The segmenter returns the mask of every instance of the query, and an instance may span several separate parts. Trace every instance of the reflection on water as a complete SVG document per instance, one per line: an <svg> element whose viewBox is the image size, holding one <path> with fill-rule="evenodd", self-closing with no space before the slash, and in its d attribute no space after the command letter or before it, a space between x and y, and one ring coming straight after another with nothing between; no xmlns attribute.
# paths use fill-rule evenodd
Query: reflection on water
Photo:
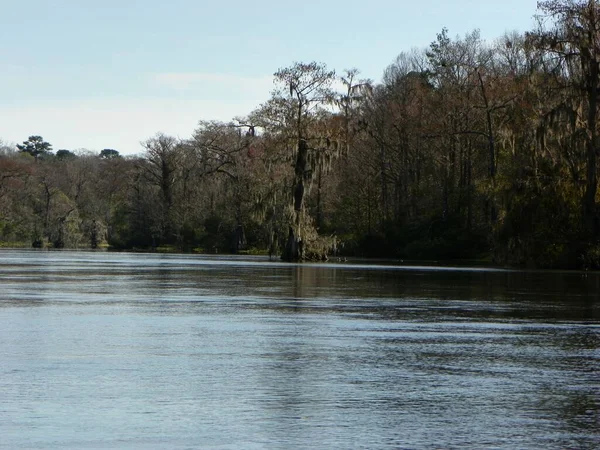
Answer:
<svg viewBox="0 0 600 450"><path fill-rule="evenodd" d="M29 448L287 448L600 448L600 277L597 273L527 272L457 268L371 266L358 264L288 265L261 258L241 258L72 252L2 251L0 261L0 448L20 449Z"/></svg>

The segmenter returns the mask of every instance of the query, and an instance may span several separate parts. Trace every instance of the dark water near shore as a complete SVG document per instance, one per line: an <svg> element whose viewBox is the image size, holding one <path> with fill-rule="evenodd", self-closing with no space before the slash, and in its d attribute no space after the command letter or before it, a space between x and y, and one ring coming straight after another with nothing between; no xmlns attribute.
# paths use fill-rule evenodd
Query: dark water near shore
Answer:
<svg viewBox="0 0 600 450"><path fill-rule="evenodd" d="M260 258L0 250L0 449L304 449L491 448L514 449L600 449L600 273L528 272L459 268L373 266L359 264L289 265Z"/></svg>

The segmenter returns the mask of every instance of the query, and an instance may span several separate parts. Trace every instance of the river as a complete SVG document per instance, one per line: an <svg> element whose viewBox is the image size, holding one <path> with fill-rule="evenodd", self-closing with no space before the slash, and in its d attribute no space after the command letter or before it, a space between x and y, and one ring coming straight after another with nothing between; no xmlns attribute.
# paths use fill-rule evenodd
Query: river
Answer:
<svg viewBox="0 0 600 450"><path fill-rule="evenodd" d="M0 448L13 449L458 449L600 449L600 273L524 271L458 267L402 266L358 262L296 265L270 261L265 257L238 257L61 251L1 250L0 255Z"/></svg>

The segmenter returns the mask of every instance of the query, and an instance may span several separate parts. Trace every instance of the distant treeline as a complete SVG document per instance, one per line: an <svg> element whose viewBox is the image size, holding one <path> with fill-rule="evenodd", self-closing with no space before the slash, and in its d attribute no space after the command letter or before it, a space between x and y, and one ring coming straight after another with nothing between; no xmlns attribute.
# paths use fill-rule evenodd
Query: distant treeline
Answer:
<svg viewBox="0 0 600 450"><path fill-rule="evenodd" d="M268 100L248 116L227 122L201 122L188 140L159 134L146 141L142 155L122 157L117 150L107 149L98 154L57 150L39 136L32 136L15 148L4 147L0 159L0 239L7 245L22 243L35 246L74 247L107 245L122 249L155 249L160 247L211 252L265 251L288 260L322 259L331 254L421 259L487 258L498 263L548 267L600 267L600 220L598 187L600 63L600 8L595 1L560 0L541 2L539 26L532 32L507 34L493 43L483 42L477 31L452 39L444 28L427 49L400 54L384 73L381 84L361 79L357 70L346 70L340 77L320 63L296 63L275 73L276 88Z"/></svg>

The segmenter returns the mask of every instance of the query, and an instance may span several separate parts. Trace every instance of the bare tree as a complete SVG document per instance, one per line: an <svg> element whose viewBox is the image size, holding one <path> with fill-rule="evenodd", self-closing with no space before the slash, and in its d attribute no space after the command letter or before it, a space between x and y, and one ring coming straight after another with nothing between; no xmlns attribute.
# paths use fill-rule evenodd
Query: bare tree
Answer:
<svg viewBox="0 0 600 450"><path fill-rule="evenodd" d="M172 209L174 201L174 186L177 180L182 154L178 146L178 140L174 137L159 133L155 136L141 143L146 150L146 158L144 163L141 167L147 182L157 187L160 193L160 204L158 205L160 220L159 239L165 239L168 241L172 239L174 226L172 218Z"/></svg>
<svg viewBox="0 0 600 450"><path fill-rule="evenodd" d="M312 62L310 63L296 63L290 67L281 69L275 73L275 80L279 87L274 94L274 98L279 104L283 103L287 111L287 117L292 120L288 124L295 147L294 151L295 157L293 163L294 172L293 185L293 209L292 220L288 229L288 239L282 256L284 260L290 261L301 260L305 258L306 233L310 227L308 219L305 215L305 207L304 203L306 191L314 173L312 162L317 160L324 152L328 145L333 145L320 133L315 133L314 121L318 114L320 108L331 101L333 97L331 86L334 80L335 72L328 70L324 64Z"/></svg>

